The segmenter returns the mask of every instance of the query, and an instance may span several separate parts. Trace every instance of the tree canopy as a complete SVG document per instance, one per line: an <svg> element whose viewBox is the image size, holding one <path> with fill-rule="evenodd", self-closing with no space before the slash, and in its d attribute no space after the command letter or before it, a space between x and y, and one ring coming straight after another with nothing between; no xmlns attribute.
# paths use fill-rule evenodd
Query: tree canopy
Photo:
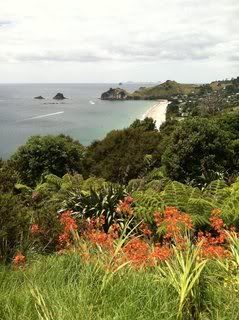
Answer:
<svg viewBox="0 0 239 320"><path fill-rule="evenodd" d="M21 146L12 157L12 161L14 166L20 174L22 181L30 185L34 185L40 180L42 176L47 174L52 173L60 177L69 172L75 172L82 173L82 160L84 152L84 148L78 141L74 141L70 136L60 135L55 136L51 135L46 136L33 136L29 138L25 145Z"/></svg>
<svg viewBox="0 0 239 320"><path fill-rule="evenodd" d="M183 182L193 181L197 183L204 181L209 181L219 177L232 169L232 163L233 153L230 142L229 133L222 130L216 122L206 118L193 118L183 121L175 130L172 135L167 148L162 158L162 163L165 167L167 174L171 179Z"/></svg>
<svg viewBox="0 0 239 320"><path fill-rule="evenodd" d="M92 143L87 150L84 165L86 175L93 175L100 176L107 180L114 182L126 182L133 178L137 177L145 167L145 162L144 160L146 155L152 155L152 161L160 162L160 157L157 150L161 137L160 133L157 131L142 130L142 127L137 127L135 128L130 128L122 130L115 130L110 132L103 140Z"/></svg>

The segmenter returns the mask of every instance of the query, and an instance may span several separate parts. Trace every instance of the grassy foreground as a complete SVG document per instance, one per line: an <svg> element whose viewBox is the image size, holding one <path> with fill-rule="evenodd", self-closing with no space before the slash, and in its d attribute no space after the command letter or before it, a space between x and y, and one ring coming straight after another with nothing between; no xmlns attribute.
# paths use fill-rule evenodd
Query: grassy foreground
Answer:
<svg viewBox="0 0 239 320"><path fill-rule="evenodd" d="M0 272L0 320L34 320L39 319L43 320L110 319L188 319L187 314L178 317L179 294L168 277L163 275L159 268L134 269L127 266L109 276L108 272L97 264L83 262L78 252L64 255L38 256L31 259L24 268L1 267ZM236 279L238 275L232 275L217 260L211 260L205 267L194 292L197 296L191 298L200 300L200 311L194 319L239 319L239 313L238 296ZM185 273L177 274L183 279Z"/></svg>

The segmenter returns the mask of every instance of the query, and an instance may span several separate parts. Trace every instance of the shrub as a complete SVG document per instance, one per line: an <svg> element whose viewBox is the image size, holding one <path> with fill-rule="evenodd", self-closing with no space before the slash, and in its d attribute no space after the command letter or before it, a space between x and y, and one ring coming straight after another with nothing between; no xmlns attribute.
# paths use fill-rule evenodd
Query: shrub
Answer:
<svg viewBox="0 0 239 320"><path fill-rule="evenodd" d="M139 128L136 129L130 128L129 129L119 130L110 132L103 140L92 143L87 150L84 163L85 173L86 176L93 175L102 177L108 181L114 182L125 183L132 179L138 178L139 176L144 170L147 165L145 162L145 155L151 155L155 166L160 163L160 156L157 150L157 147L160 142L160 133L156 131L145 131Z"/></svg>
<svg viewBox="0 0 239 320"><path fill-rule="evenodd" d="M230 144L230 139L228 133L222 130L214 121L204 118L194 118L183 121L179 127L173 132L168 146L162 157L162 164L165 166L167 175L172 179L177 181L184 182L193 181L194 184L201 184L215 180L232 170L232 159L233 153Z"/></svg>
<svg viewBox="0 0 239 320"><path fill-rule="evenodd" d="M80 172L82 171L82 160L84 151L84 147L79 142L74 140L68 136L60 135L56 136L49 135L45 136L34 136L28 139L27 143L19 148L16 153L12 157L13 165L19 173L23 182L31 186L40 181L43 176L51 173L60 177L67 173Z"/></svg>
<svg viewBox="0 0 239 320"><path fill-rule="evenodd" d="M0 261L10 261L13 257L17 250L25 251L28 247L29 243L29 236L28 238L30 222L33 214L32 210L22 204L19 197L11 194L0 194Z"/></svg>

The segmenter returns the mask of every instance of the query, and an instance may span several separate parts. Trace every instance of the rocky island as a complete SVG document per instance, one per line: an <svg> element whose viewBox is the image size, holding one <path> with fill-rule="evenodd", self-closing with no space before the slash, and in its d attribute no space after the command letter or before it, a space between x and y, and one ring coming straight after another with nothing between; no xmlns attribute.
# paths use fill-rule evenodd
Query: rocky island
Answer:
<svg viewBox="0 0 239 320"><path fill-rule="evenodd" d="M58 100L63 100L68 98L64 97L65 96L61 93L57 93L53 98L53 99Z"/></svg>
<svg viewBox="0 0 239 320"><path fill-rule="evenodd" d="M110 89L102 94L101 97L102 100L128 100L130 95L126 90L119 88L110 88Z"/></svg>

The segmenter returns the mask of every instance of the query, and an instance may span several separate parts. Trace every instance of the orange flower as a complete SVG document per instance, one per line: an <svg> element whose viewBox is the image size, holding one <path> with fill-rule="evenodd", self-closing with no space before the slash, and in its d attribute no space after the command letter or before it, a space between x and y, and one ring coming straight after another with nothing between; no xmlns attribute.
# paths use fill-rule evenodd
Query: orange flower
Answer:
<svg viewBox="0 0 239 320"><path fill-rule="evenodd" d="M71 217L72 213L71 211L66 211L61 215L60 220L61 223L64 227L64 231L67 232L74 230L77 230L78 227L75 220Z"/></svg>
<svg viewBox="0 0 239 320"><path fill-rule="evenodd" d="M25 265L26 261L26 257L20 252L18 253L17 253L13 259L13 264L18 267L18 266L22 266Z"/></svg>
<svg viewBox="0 0 239 320"><path fill-rule="evenodd" d="M41 230L38 224L32 224L30 228L30 233L33 235L38 235L41 231Z"/></svg>
<svg viewBox="0 0 239 320"><path fill-rule="evenodd" d="M201 248L201 253L203 257L210 258L224 258L229 256L229 252L223 247L219 245L208 245Z"/></svg>
<svg viewBox="0 0 239 320"><path fill-rule="evenodd" d="M58 239L60 247L63 248L64 246L68 246L70 244L71 232L78 229L77 223L76 222L72 217L72 212L70 211L67 211L63 212L60 218L60 222L63 227L63 233L60 235Z"/></svg>
<svg viewBox="0 0 239 320"><path fill-rule="evenodd" d="M119 213L125 214L127 215L131 215L133 214L133 210L131 206L132 202L133 202L133 198L129 196L127 197L125 197L123 201L121 199L119 202L118 206L116 208L116 212Z"/></svg>
<svg viewBox="0 0 239 320"><path fill-rule="evenodd" d="M165 261L165 260L169 259L172 253L170 248L167 246L162 246L158 244L157 244L151 254L151 258L154 259L161 261Z"/></svg>
<svg viewBox="0 0 239 320"><path fill-rule="evenodd" d="M193 228L193 226L191 218L188 214L180 212L177 208L173 207L166 207L164 212L165 213L161 214L157 211L154 215L154 220L157 226L159 227L162 225L164 225L166 229L166 233L164 237L167 241L172 239L177 242L183 242L183 235L187 229L188 230L189 230Z"/></svg>
<svg viewBox="0 0 239 320"><path fill-rule="evenodd" d="M126 255L127 260L129 260L135 267L139 267L144 266L146 265L148 261L149 249L149 245L145 242L142 240L138 238L134 238L128 242L123 249L123 250Z"/></svg>
<svg viewBox="0 0 239 320"><path fill-rule="evenodd" d="M143 222L142 224L141 222L140 229L144 235L150 237L152 234L152 232L147 224Z"/></svg>
<svg viewBox="0 0 239 320"><path fill-rule="evenodd" d="M96 244L106 249L112 249L113 247L113 238L111 235L101 231L92 230L94 231L88 233L87 236L88 239L94 244Z"/></svg>

